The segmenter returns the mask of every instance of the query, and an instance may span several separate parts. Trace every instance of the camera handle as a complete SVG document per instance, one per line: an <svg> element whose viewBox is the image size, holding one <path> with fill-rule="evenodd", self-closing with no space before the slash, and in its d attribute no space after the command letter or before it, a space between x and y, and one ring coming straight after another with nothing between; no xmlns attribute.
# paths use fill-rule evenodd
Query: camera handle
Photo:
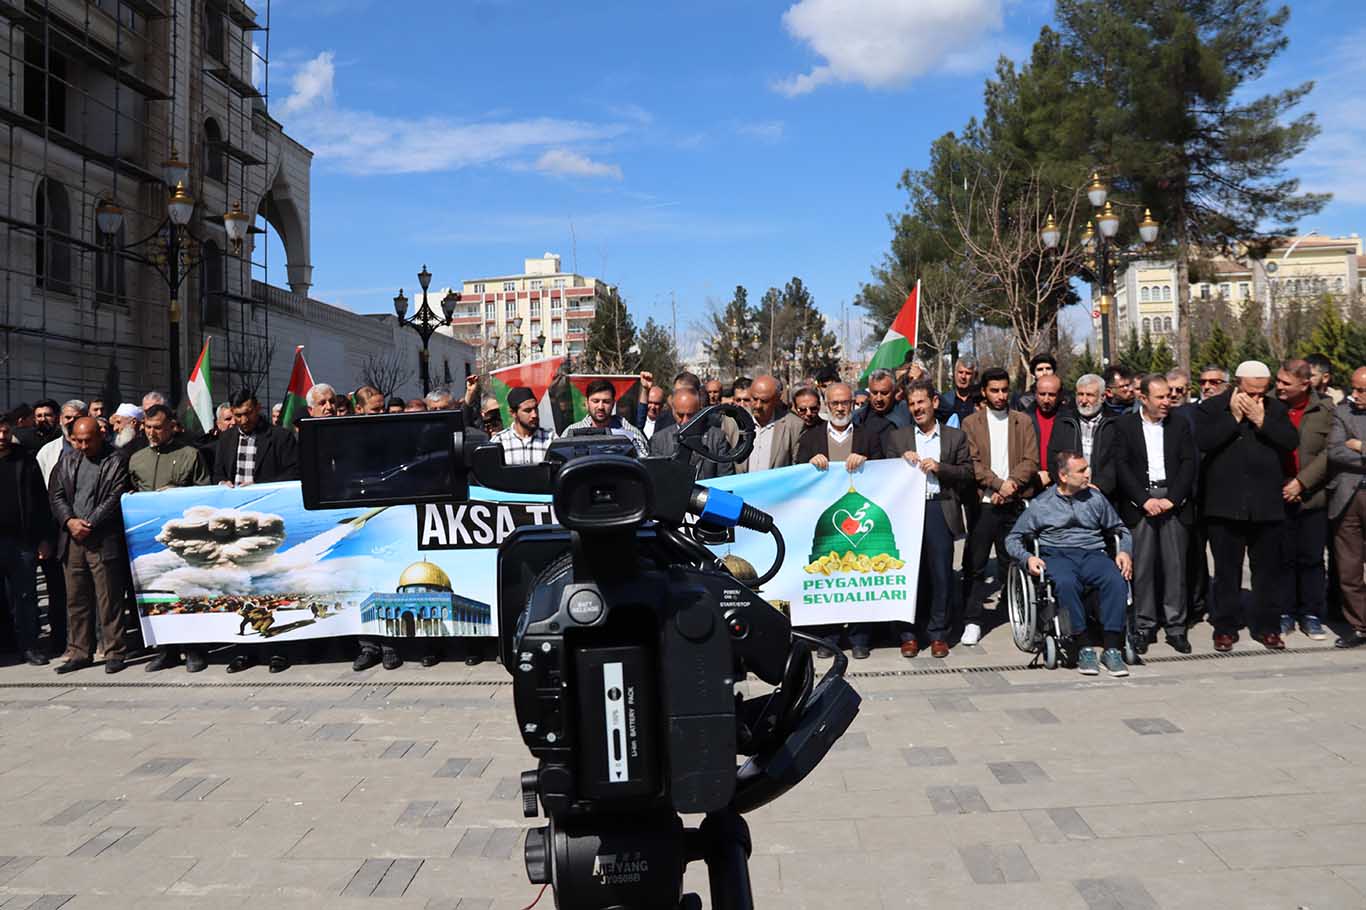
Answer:
<svg viewBox="0 0 1366 910"><path fill-rule="evenodd" d="M754 904L748 863L752 850L752 842L748 826L742 816L732 808L707 813L699 829L687 829L688 861L702 860L707 865L711 906L715 910L753 910ZM679 910L701 910L700 898L694 894L685 894Z"/></svg>
<svg viewBox="0 0 1366 910"><path fill-rule="evenodd" d="M709 461L719 464L738 464L751 454L756 433L756 428L751 414L742 407L732 404L716 404L704 408L682 427L678 435L679 453L687 452L697 454ZM710 429L722 427L722 417L730 417L736 424L739 432L736 443L724 457L711 452L705 444L705 435Z"/></svg>

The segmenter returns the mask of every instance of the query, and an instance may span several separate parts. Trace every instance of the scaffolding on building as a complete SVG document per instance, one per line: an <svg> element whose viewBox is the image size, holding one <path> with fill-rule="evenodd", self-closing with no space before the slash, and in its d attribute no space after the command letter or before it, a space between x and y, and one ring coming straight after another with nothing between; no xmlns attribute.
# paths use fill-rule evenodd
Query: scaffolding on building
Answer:
<svg viewBox="0 0 1366 910"><path fill-rule="evenodd" d="M247 377L237 374L253 359L243 352L269 344L268 308L252 288L269 276L269 176L279 125L268 117L270 0L258 0L265 24L240 0L0 0L0 78L5 79L0 98L0 180L0 404L41 397L129 397L157 387L179 399L188 367L172 378L168 342L173 293L149 261L165 255L168 191L161 162L184 153L191 163L188 190L197 202L187 259L191 279L179 293L183 347L190 365L206 334L214 337L213 366L221 394ZM258 216L240 256L226 243L222 213L236 201ZM118 236L105 237L96 224L96 206L116 202L124 215ZM269 368L259 377L269 395Z"/></svg>

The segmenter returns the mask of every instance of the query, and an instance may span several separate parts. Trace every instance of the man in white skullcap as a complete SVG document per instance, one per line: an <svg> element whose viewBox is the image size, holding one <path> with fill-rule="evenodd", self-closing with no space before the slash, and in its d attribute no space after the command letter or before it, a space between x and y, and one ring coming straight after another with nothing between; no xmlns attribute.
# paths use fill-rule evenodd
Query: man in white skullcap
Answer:
<svg viewBox="0 0 1366 910"><path fill-rule="evenodd" d="M147 444L140 429L145 414L142 408L134 404L126 402L120 404L110 419L112 434L111 444L127 458Z"/></svg>
<svg viewBox="0 0 1366 910"><path fill-rule="evenodd" d="M1283 462L1298 446L1298 434L1289 417L1286 405L1268 393L1272 384L1271 371L1265 363L1247 360L1237 367L1233 387L1200 403L1195 419L1195 438L1203 456L1201 495L1210 548L1215 559L1214 596L1210 614L1216 651L1231 651L1241 626L1242 568L1245 554L1250 565L1254 604L1247 621L1252 636L1269 650L1281 650L1279 588L1281 529L1284 520L1283 487Z"/></svg>

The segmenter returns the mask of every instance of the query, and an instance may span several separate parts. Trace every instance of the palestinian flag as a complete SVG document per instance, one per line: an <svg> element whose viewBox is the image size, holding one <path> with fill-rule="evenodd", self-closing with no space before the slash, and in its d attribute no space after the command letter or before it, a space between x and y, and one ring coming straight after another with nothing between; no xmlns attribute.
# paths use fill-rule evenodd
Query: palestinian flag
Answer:
<svg viewBox="0 0 1366 910"><path fill-rule="evenodd" d="M524 386L530 389L537 399L541 426L558 432L563 429L556 418L556 396L551 390L556 387L556 378L561 372L565 359L561 356L538 360L492 371L490 375L492 388L490 393L499 403L504 427L512 426L512 416L507 401L508 394L513 388Z"/></svg>
<svg viewBox="0 0 1366 910"><path fill-rule="evenodd" d="M908 352L914 351L917 343L918 314L920 291L920 283L918 279L915 285L859 379L859 384L865 387L871 373L879 369L894 370L902 365Z"/></svg>
<svg viewBox="0 0 1366 910"><path fill-rule="evenodd" d="M572 413L572 420L576 422L587 416L587 386L597 379L606 379L611 381L616 391L617 411L629 422L634 418L636 407L640 399L639 375L612 374L608 375L590 374L572 374L569 376L570 406Z"/></svg>
<svg viewBox="0 0 1366 910"><path fill-rule="evenodd" d="M206 336L200 353L187 382L188 404L188 413L193 414L199 425L199 432L204 433L212 432L215 422L214 406L212 394L211 368L209 355L211 336Z"/></svg>
<svg viewBox="0 0 1366 910"><path fill-rule="evenodd" d="M296 349L285 400L282 409L281 424L284 428L291 429L296 421L307 415L306 395L314 384L313 378L303 355L303 345L298 345Z"/></svg>

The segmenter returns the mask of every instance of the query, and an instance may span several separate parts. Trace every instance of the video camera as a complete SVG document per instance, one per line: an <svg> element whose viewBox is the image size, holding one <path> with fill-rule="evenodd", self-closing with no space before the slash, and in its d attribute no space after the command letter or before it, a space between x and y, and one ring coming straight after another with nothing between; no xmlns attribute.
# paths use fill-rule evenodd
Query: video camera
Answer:
<svg viewBox="0 0 1366 910"><path fill-rule="evenodd" d="M513 679L516 722L539 766L521 776L524 814L534 818L539 803L550 823L528 831L524 858L531 882L551 884L561 910L700 906L699 896L681 894L684 866L698 858L707 862L713 908L752 907L747 863L752 844L742 814L773 800L805 778L848 727L858 711L860 698L842 677L848 664L842 653L818 684L810 653L817 640L792 629L788 618L741 582L701 542L720 529L741 527L773 535L777 558L755 587L774 577L783 560L783 540L771 517L726 491L695 484L692 453L724 463L741 461L751 450L755 428L747 412L731 404L707 408L681 429L676 458L638 458L633 441L605 430L577 431L553 442L540 465L507 466L501 447L463 429L458 411L328 419L301 423L300 440L306 507L444 501L468 496L469 475L493 490L550 494L557 524L519 527L500 547L497 566L500 657ZM729 453L708 452L702 437L725 416L736 420L740 439ZM735 690L751 674L772 688L748 699ZM700 829L685 829L678 813L706 813ZM394 447L417 444L397 460Z"/></svg>

